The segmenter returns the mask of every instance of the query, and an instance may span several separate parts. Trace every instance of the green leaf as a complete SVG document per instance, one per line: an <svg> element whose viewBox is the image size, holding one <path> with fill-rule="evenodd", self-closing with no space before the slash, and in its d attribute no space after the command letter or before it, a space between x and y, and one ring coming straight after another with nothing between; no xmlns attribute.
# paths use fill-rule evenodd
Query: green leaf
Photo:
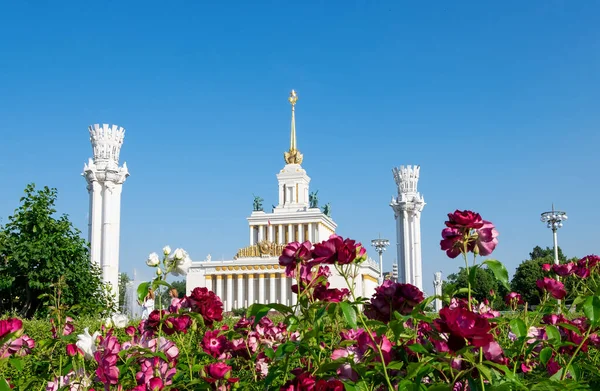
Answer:
<svg viewBox="0 0 600 391"><path fill-rule="evenodd" d="M540 352L540 359L543 364L546 365L552 356L553 351L552 348L548 347L544 347Z"/></svg>
<svg viewBox="0 0 600 391"><path fill-rule="evenodd" d="M452 389L451 385L445 384L438 384L432 386L427 389L429 391L451 391Z"/></svg>
<svg viewBox="0 0 600 391"><path fill-rule="evenodd" d="M171 284L170 284L165 281L161 279L157 279L152 282L152 286L155 291L156 291L159 286L161 285L166 287L170 289L172 288Z"/></svg>
<svg viewBox="0 0 600 391"><path fill-rule="evenodd" d="M408 346L409 349L416 353L420 353L425 354L429 352L427 350L423 345L419 344L414 344Z"/></svg>
<svg viewBox="0 0 600 391"><path fill-rule="evenodd" d="M475 286L476 282L476 277L477 271L480 265L475 265L471 267L469 271L468 279L470 283L472 288Z"/></svg>
<svg viewBox="0 0 600 391"><path fill-rule="evenodd" d="M140 284L137 289L137 296L139 301L142 302L143 302L145 298L148 293L149 289L149 284L148 282L144 282Z"/></svg>
<svg viewBox="0 0 600 391"><path fill-rule="evenodd" d="M547 325L545 330L548 337L548 340L552 340L561 341L561 336L559 331L555 326L551 325Z"/></svg>
<svg viewBox="0 0 600 391"><path fill-rule="evenodd" d="M4 378L0 378L0 391L11 391L10 387L8 383Z"/></svg>
<svg viewBox="0 0 600 391"><path fill-rule="evenodd" d="M581 331L575 326L570 324L564 323L558 323L558 326L562 327L575 333L579 335L581 334Z"/></svg>
<svg viewBox="0 0 600 391"><path fill-rule="evenodd" d="M585 301L583 305L583 311L586 316L592 325L597 325L600 321L600 296L589 296Z"/></svg>
<svg viewBox="0 0 600 391"><path fill-rule="evenodd" d="M508 278L508 274L507 270L503 264L499 261L490 259L483 262L493 273L496 278L506 289L510 291L510 287Z"/></svg>
<svg viewBox="0 0 600 391"><path fill-rule="evenodd" d="M516 338L521 338L527 336L527 332L528 332L527 328L524 322L520 318L516 318L511 320L509 324L510 324L511 331L518 337Z"/></svg>
<svg viewBox="0 0 600 391"><path fill-rule="evenodd" d="M347 302L344 301L340 303L340 304L344 317L346 321L351 328L357 328L357 315L355 310L353 306L352 306Z"/></svg>
<svg viewBox="0 0 600 391"><path fill-rule="evenodd" d="M253 316L255 317L254 322L254 324L257 324L260 320L263 317L267 315L270 309L268 305L256 303L250 306L247 311L246 315L247 319Z"/></svg>
<svg viewBox="0 0 600 391"><path fill-rule="evenodd" d="M22 371L23 369L23 362L21 359L14 357L16 358L10 358L9 360L10 364L14 367L19 371Z"/></svg>
<svg viewBox="0 0 600 391"><path fill-rule="evenodd" d="M492 379L492 374L489 368L481 364L477 364L476 367L485 378L489 381L493 380Z"/></svg>

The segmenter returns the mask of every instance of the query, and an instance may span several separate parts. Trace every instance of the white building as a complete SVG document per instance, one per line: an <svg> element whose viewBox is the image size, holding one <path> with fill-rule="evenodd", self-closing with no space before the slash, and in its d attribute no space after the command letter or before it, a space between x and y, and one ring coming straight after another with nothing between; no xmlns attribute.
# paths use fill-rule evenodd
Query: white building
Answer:
<svg viewBox="0 0 600 391"><path fill-rule="evenodd" d="M422 277L421 240L420 217L425 204L424 199L421 194L417 192L417 186L419 178L420 166L402 166L393 169L394 178L397 185L398 193L397 197L392 197L390 205L393 208L396 221L397 243L398 275L398 282L413 284L423 292Z"/></svg>
<svg viewBox="0 0 600 391"><path fill-rule="evenodd" d="M278 185L278 204L271 213L264 212L261 198L255 197L254 210L247 219L249 227L249 245L240 249L232 260L224 261L211 261L193 262L187 276L186 286L188 293L195 287L206 287L214 292L223 300L226 312L239 308L246 308L255 303L280 303L286 305L295 305L296 295L291 292L292 279L285 276L285 269L278 264L279 256L287 243L295 241L301 242L308 240L315 243L328 239L338 227L329 215L327 206L324 213L318 208L315 195L309 195L310 178L301 165L303 157L296 146L295 115L296 94L293 90L289 98L292 108L290 149L284 155L286 164L277 175ZM361 268L354 292L359 296L370 297L378 284L379 266L370 258ZM343 288L347 285L331 266L332 275L329 280L332 288Z"/></svg>
<svg viewBox="0 0 600 391"><path fill-rule="evenodd" d="M119 153L123 142L125 130L121 127L106 124L89 126L90 139L93 150L93 157L84 166L83 175L87 182L87 189L89 193L89 213L88 236L90 244L90 258L92 263L100 266L104 283L110 284L115 298L118 303L119 291L119 255L120 233L120 209L122 185L129 175L126 163L119 167Z"/></svg>

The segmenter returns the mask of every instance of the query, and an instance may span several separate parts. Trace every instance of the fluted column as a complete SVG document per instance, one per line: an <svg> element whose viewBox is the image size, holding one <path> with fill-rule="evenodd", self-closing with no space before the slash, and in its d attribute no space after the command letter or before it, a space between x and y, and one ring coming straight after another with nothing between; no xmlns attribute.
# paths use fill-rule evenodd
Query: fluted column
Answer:
<svg viewBox="0 0 600 391"><path fill-rule="evenodd" d="M272 243L274 242L274 229L273 225L268 225L268 241Z"/></svg>
<svg viewBox="0 0 600 391"><path fill-rule="evenodd" d="M258 228L258 242L260 242L264 240L264 225L259 225Z"/></svg>
<svg viewBox="0 0 600 391"><path fill-rule="evenodd" d="M212 276L210 275L206 275L205 278L205 286L209 291L213 291L214 293L212 281Z"/></svg>
<svg viewBox="0 0 600 391"><path fill-rule="evenodd" d="M215 276L216 280L216 287L215 294L222 300L224 299L223 294L223 276L221 275L217 275Z"/></svg>
<svg viewBox="0 0 600 391"><path fill-rule="evenodd" d="M243 301L244 297L244 274L239 273L241 274L237 274L237 305L236 307L237 309L246 307L245 306Z"/></svg>
<svg viewBox="0 0 600 391"><path fill-rule="evenodd" d="M229 312L232 310L233 306L233 275L229 273L226 277L226 294L227 298L226 303L226 311Z"/></svg>
<svg viewBox="0 0 600 391"><path fill-rule="evenodd" d="M307 240L311 242L311 243L314 242L313 229L313 225L312 223L308 223L308 236Z"/></svg>
<svg viewBox="0 0 600 391"><path fill-rule="evenodd" d="M284 226L283 224L279 224L278 226L278 230L279 234L278 233L279 239L279 243L277 244L284 244L286 243L286 239L284 237Z"/></svg>
<svg viewBox="0 0 600 391"><path fill-rule="evenodd" d="M298 224L298 240L300 243L304 242L304 225L302 224Z"/></svg>
<svg viewBox="0 0 600 391"><path fill-rule="evenodd" d="M265 304L265 282L264 277L266 276L262 273L261 272L258 276L258 289L259 293L258 302L262 304Z"/></svg>
<svg viewBox="0 0 600 391"><path fill-rule="evenodd" d="M275 303L276 301L276 276L278 276L274 273L270 273L269 276L270 289L269 292L269 302L271 303Z"/></svg>
<svg viewBox="0 0 600 391"><path fill-rule="evenodd" d="M293 242L294 242L293 226L292 224L288 224L288 243Z"/></svg>
<svg viewBox="0 0 600 391"><path fill-rule="evenodd" d="M248 281L247 280L248 288L248 300L247 307L250 307L254 302L254 273L253 275L252 273L247 275Z"/></svg>
<svg viewBox="0 0 600 391"><path fill-rule="evenodd" d="M280 280L280 292L281 304L286 305L288 305L287 300L288 289L287 284L287 278L285 274L286 273L282 273L281 272L279 282Z"/></svg>
<svg viewBox="0 0 600 391"><path fill-rule="evenodd" d="M112 203L112 192L114 185L110 182L106 182L103 187L103 193L102 200L103 204L102 209L102 216L101 263L103 278L104 283L111 282L111 265L112 261L111 256L112 210L111 211Z"/></svg>

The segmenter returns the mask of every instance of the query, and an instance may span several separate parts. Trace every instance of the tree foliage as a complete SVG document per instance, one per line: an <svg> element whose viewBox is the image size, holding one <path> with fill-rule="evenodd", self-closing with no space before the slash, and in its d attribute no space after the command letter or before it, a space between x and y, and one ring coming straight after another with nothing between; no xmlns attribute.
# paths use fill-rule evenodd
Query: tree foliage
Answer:
<svg viewBox="0 0 600 391"><path fill-rule="evenodd" d="M537 287L536 282L544 277L545 275L542 269L542 264L554 264L555 260L554 255L554 249L550 247L543 248L537 245L529 254L530 258L524 261L517 267L511 283L511 287L513 291L519 293L525 301L531 305L537 305L540 301L540 295ZM561 264L569 261L562 251L558 246L558 257ZM569 289L570 287L570 281L565 281Z"/></svg>
<svg viewBox="0 0 600 391"><path fill-rule="evenodd" d="M97 266L90 265L86 241L80 237L80 231L75 228L65 215L55 218L55 203L58 191L45 187L37 192L34 184L29 184L25 190L25 194L20 200L21 204L8 219L8 223L0 228L0 312L15 311L26 317L31 317L35 314L43 315L46 311L44 304L46 299L39 297L45 294L52 295L52 284L64 276L65 287L62 293L62 301L76 313L97 313L112 307L103 288L100 271Z"/></svg>
<svg viewBox="0 0 600 391"><path fill-rule="evenodd" d="M128 274L123 272L119 274L119 309L125 308L124 307L124 306L126 298L125 299L127 285L131 280Z"/></svg>
<svg viewBox="0 0 600 391"><path fill-rule="evenodd" d="M476 272L475 279L476 283L472 287L472 297L481 302L485 299L492 301L492 296L489 291L493 291L498 299L498 305L507 293L505 288L500 284L499 284L492 271L487 268L480 268ZM461 267L458 273L449 274L443 285L443 293L446 295L451 295L460 288L468 288L468 276L465 268ZM467 293L454 295L457 297L467 297Z"/></svg>

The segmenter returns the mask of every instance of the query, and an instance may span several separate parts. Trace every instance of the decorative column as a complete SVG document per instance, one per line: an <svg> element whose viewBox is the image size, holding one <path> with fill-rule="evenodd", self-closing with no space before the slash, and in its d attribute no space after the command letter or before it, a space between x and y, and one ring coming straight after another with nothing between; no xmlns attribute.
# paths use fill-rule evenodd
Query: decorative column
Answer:
<svg viewBox="0 0 600 391"><path fill-rule="evenodd" d="M243 300L244 300L244 274L237 274L237 305L236 309L243 308L245 307Z"/></svg>
<svg viewBox="0 0 600 391"><path fill-rule="evenodd" d="M311 242L311 244L314 240L313 229L313 223L308 223L308 236L307 240Z"/></svg>
<svg viewBox="0 0 600 391"><path fill-rule="evenodd" d="M247 306L250 307L253 303L254 305L254 274L251 273L247 275L248 281L247 280L248 288L248 302Z"/></svg>
<svg viewBox="0 0 600 391"><path fill-rule="evenodd" d="M214 292L213 287L212 280L212 276L210 275L206 275L205 278L205 285L208 290Z"/></svg>
<svg viewBox="0 0 600 391"><path fill-rule="evenodd" d="M413 284L423 291L422 282L422 271L420 229L420 216L425 204L423 196L418 192L417 188L420 172L420 166L412 166L401 166L392 170L397 187L398 193L397 197L393 197L390 205L393 209L396 222L397 239L398 277L398 282Z"/></svg>
<svg viewBox="0 0 600 391"><path fill-rule="evenodd" d="M439 312L442 308L442 302L441 298L442 294L442 273L437 271L434 275L434 279L433 283L434 287L434 294L436 297L434 300L434 308L436 312Z"/></svg>
<svg viewBox="0 0 600 391"><path fill-rule="evenodd" d="M222 300L224 299L223 294L223 276L219 274L215 276L216 280L216 287L215 294Z"/></svg>
<svg viewBox="0 0 600 391"><path fill-rule="evenodd" d="M250 238L250 244L251 246L255 244L254 241L254 226L250 225L250 235L249 240Z"/></svg>
<svg viewBox="0 0 600 391"><path fill-rule="evenodd" d="M284 226L283 224L279 224L278 226L278 230L279 234L278 233L279 239L279 243L277 244L286 244L286 241L284 237Z"/></svg>
<svg viewBox="0 0 600 391"><path fill-rule="evenodd" d="M288 224L288 243L293 242L294 242L293 224Z"/></svg>
<svg viewBox="0 0 600 391"><path fill-rule="evenodd" d="M287 299L288 290L287 283L287 278L285 272L280 274L280 280L279 278L280 284L280 292L281 304L288 306Z"/></svg>
<svg viewBox="0 0 600 391"><path fill-rule="evenodd" d="M258 228L258 242L260 242L264 240L264 225L259 225Z"/></svg>
<svg viewBox="0 0 600 391"><path fill-rule="evenodd" d="M258 303L263 304L265 304L265 282L264 277L265 277L264 273L260 273L258 276L258 286L259 294Z"/></svg>
<svg viewBox="0 0 600 391"><path fill-rule="evenodd" d="M275 303L276 301L276 274L274 273L270 273L269 276L270 283L269 298L269 302L271 303Z"/></svg>
<svg viewBox="0 0 600 391"><path fill-rule="evenodd" d="M274 242L274 226L269 224L268 227L268 241L272 243Z"/></svg>
<svg viewBox="0 0 600 391"><path fill-rule="evenodd" d="M104 282L110 284L114 299L118 302L120 221L120 201L122 185L129 175L126 163L119 167L119 156L121 147L123 143L125 130L121 127L105 124L101 125L97 124L89 127L90 140L92 145L94 157L89 159L82 173L88 184L87 188L90 196L88 232L90 245L90 261L101 268Z"/></svg>
<svg viewBox="0 0 600 391"><path fill-rule="evenodd" d="M303 224L298 224L298 240L300 243L304 242L304 228Z"/></svg>
<svg viewBox="0 0 600 391"><path fill-rule="evenodd" d="M226 277L226 298L227 296L226 303L226 307L225 311L229 312L232 310L233 306L233 275L231 274L227 274Z"/></svg>

